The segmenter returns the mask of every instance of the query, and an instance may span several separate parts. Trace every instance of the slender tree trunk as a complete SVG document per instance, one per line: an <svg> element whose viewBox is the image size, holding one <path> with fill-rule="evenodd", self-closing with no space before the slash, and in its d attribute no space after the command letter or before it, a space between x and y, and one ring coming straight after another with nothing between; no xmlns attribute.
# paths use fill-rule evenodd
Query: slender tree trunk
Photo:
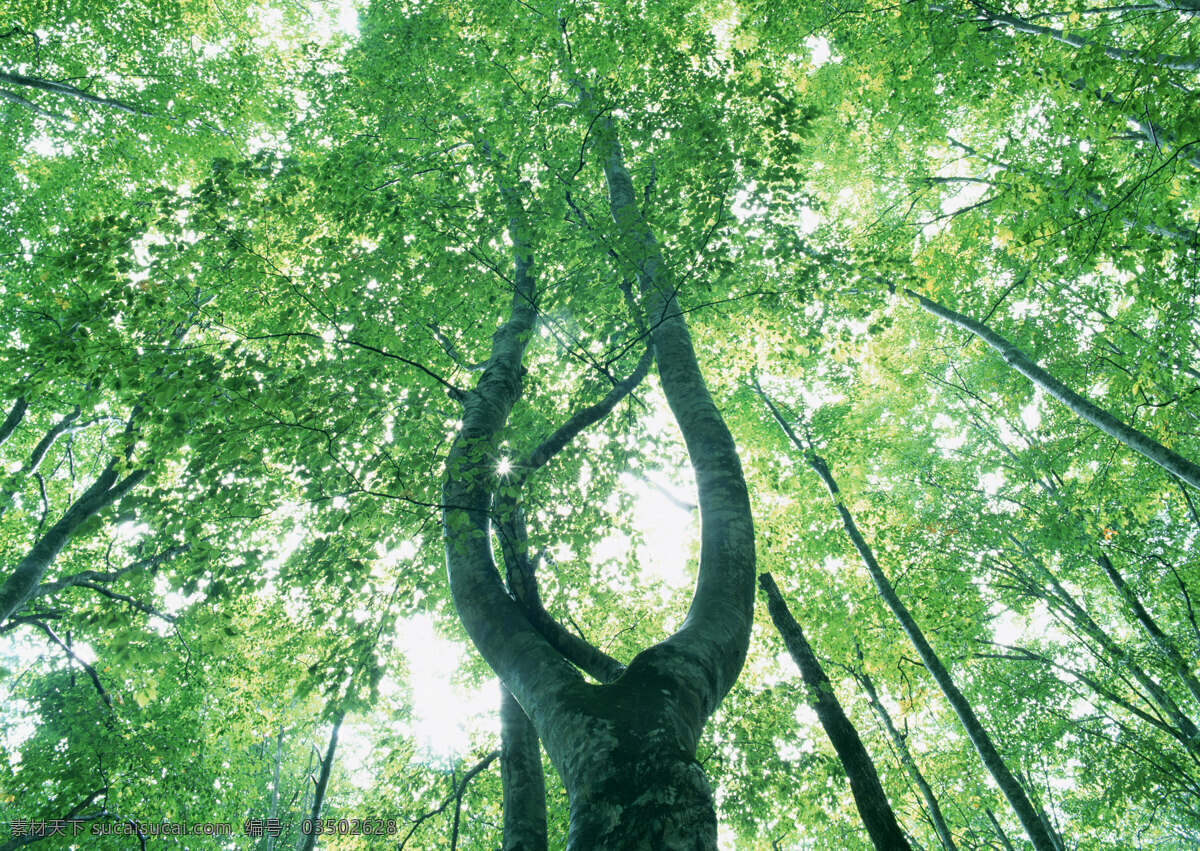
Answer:
<svg viewBox="0 0 1200 851"><path fill-rule="evenodd" d="M1010 770L971 706L930 644L909 610L899 598L845 505L827 463L799 439L767 395L759 387L759 393L782 429L827 487L848 536L854 544L880 595L901 626L925 666L954 711L973 746L1019 820L1037 851L1059 851L1020 783Z"/></svg>
<svg viewBox="0 0 1200 851"><path fill-rule="evenodd" d="M500 751L495 750L484 757L464 775L462 780L455 784L450 798L454 801L454 812L452 822L451 838L449 847L451 851L456 851L459 838L462 800L469 785L478 775L488 768L493 761L500 755Z"/></svg>
<svg viewBox="0 0 1200 851"><path fill-rule="evenodd" d="M760 585L767 596L769 612L775 626L783 638L790 655L799 668L809 693L809 703L813 707L845 770L859 814L877 851L911 851L911 846L900 826L880 782L873 761L862 742L855 727L845 714L822 667L770 574L762 574L759 578Z"/></svg>
<svg viewBox="0 0 1200 851"><path fill-rule="evenodd" d="M538 737L536 731L523 710L508 690L501 685L502 696L500 716L501 724L501 740L500 765L503 793L503 851L545 851L548 846L545 782Z"/></svg>
<svg viewBox="0 0 1200 851"><path fill-rule="evenodd" d="M917 764L905 739L896 728L889 713L879 697L873 681L864 669L860 669L854 674L862 686L870 704L883 725L902 764L920 792L925 803L929 817L945 851L957 851L957 847L935 794Z"/></svg>
<svg viewBox="0 0 1200 851"><path fill-rule="evenodd" d="M282 757L282 750L285 731L282 725L277 736L271 802L268 819L273 820L278 819L279 785L279 780ZM267 851L274 851L276 837L274 833L269 833L267 839Z"/></svg>
<svg viewBox="0 0 1200 851"><path fill-rule="evenodd" d="M1035 807L1039 815L1058 851L1065 851L1063 842L1061 836L1042 803L1039 795L1035 793L1031 795ZM1026 786L1032 790L1035 788L1029 780L1027 775L1022 774L1019 778Z"/></svg>
<svg viewBox="0 0 1200 851"><path fill-rule="evenodd" d="M340 729L346 713L344 708L339 710L335 716L331 733L325 756L321 763L321 770L313 794L313 801L309 817L312 829L302 837L301 851L313 851L317 844L318 833L316 828L320 821L324 801L335 756Z"/></svg>
<svg viewBox="0 0 1200 851"><path fill-rule="evenodd" d="M302 776L303 792L298 812L303 813L309 809L310 794L310 780L313 767L313 761L314 755L320 758L314 747L309 747L308 752L306 767ZM297 830L298 836L296 847L297 851L301 851L308 838L302 830Z"/></svg>
<svg viewBox="0 0 1200 851"><path fill-rule="evenodd" d="M1053 593L1042 590L1040 595L1052 608L1062 612L1065 618L1098 646L1117 669L1128 674L1145 692L1170 722L1169 730L1196 758L1200 760L1200 731L1195 723L1182 709L1169 692L1144 669L1141 664L1101 627L1040 560L1027 553L1027 557L1036 569L1034 587L1049 588Z"/></svg>
<svg viewBox="0 0 1200 851"><path fill-rule="evenodd" d="M903 293L916 300L925 311L972 334L992 348L1011 366L1077 415L1195 488L1200 489L1200 466L1169 449L1076 393L1039 366L1019 349L986 325L956 312L912 290L902 289ZM894 292L898 289L890 284L889 289Z"/></svg>
<svg viewBox="0 0 1200 851"><path fill-rule="evenodd" d="M1113 586L1123 600L1132 610L1137 621L1157 649L1169 662L1176 676L1188 690L1196 702L1200 706L1200 682L1192 671L1188 660L1184 658L1170 637L1160 628L1155 620L1145 608L1133 590L1129 588L1120 572L1116 570L1106 554L1100 553L1096 558L1098 563Z"/></svg>

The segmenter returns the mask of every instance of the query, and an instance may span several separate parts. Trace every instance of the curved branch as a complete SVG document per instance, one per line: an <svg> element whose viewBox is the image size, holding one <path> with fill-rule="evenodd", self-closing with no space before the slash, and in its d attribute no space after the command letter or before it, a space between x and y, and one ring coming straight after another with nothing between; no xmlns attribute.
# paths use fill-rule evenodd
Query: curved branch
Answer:
<svg viewBox="0 0 1200 851"><path fill-rule="evenodd" d="M654 235L640 210L614 123L607 115L598 123L596 145L607 181L611 215L618 231L624 257L637 275L646 324L650 329L659 375L669 406L681 430L696 477L702 529L698 579L689 612L679 630L664 643L645 652L666 659L663 651L673 658L674 675L693 693L695 716L688 719L697 732L738 678L748 647L755 593L755 556L753 523L747 490L733 438L711 398L699 368L685 318L676 297L676 287ZM583 104L591 104L591 94L579 85Z"/></svg>
<svg viewBox="0 0 1200 851"><path fill-rule="evenodd" d="M453 802L459 805L468 785L479 774L490 766L500 755L500 750L493 750L484 757L464 775L463 779L456 785L450 795L446 797L438 807L425 813L416 819L409 831L397 846L397 851L402 851L413 834L419 826L427 820L441 814Z"/></svg>
<svg viewBox="0 0 1200 851"><path fill-rule="evenodd" d="M542 721L541 707L559 706L565 691L583 684L581 675L529 622L517 603L509 595L496 568L491 539L491 511L497 483L494 466L496 440L522 390L523 356L537 319L537 287L532 268L533 235L522 201L516 190L498 176L500 194L508 214L508 230L513 246L513 292L508 318L493 334L491 353L475 387L464 396L461 427L448 453L443 491L442 522L450 591L459 617L476 647L535 723ZM484 153L490 161L490 149L484 143Z"/></svg>
<svg viewBox="0 0 1200 851"><path fill-rule="evenodd" d="M585 429L607 416L615 406L643 381L653 360L653 351L649 346L643 354L633 372L626 378L616 384L602 400L577 412L516 466L520 483L543 466Z"/></svg>

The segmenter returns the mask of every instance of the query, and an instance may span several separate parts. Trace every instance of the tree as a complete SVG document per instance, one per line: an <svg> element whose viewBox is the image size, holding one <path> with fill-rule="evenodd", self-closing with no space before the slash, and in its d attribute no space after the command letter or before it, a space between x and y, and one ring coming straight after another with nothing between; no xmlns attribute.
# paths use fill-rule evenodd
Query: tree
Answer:
<svg viewBox="0 0 1200 851"><path fill-rule="evenodd" d="M844 719L874 759L874 799L887 800L912 847L1080 847L1194 847L1200 826L1195 539L1200 522L1192 486L1103 435L1010 366L1018 361L1088 400L1185 473L1200 455L1196 425L1196 14L1183 3L1013 5L522 2L364 5L357 35L339 39L317 26L328 7L27 4L0 25L8 200L0 209L2 355L0 552L5 553L0 820L78 818L96 847L123 847L161 822L229 822L237 839L188 837L187 847L369 847L386 834L400 847L869 847L846 771L777 642L765 607L753 607L755 571L770 571L833 680ZM765 410L754 379L838 468L836 506ZM455 698L434 712L473 708L454 747L432 746L423 730L432 669ZM1004 765L998 789L943 691L948 682ZM873 571L847 536L843 512L870 538ZM11 835L0 842L68 846L72 839Z"/></svg>
<svg viewBox="0 0 1200 851"><path fill-rule="evenodd" d="M687 620L673 636L636 656L613 683L590 687L539 634L505 593L493 564L488 511L491 504L498 435L519 394L521 363L540 297L531 273L534 233L514 189L501 183L515 257L511 316L493 337L493 351L474 390L465 397L463 423L447 460L448 476L443 495L447 559L454 604L475 644L530 717L566 785L572 802L570 848L622 848L633 842L680 848L715 848L716 822L711 795L694 755L702 727L737 678L748 646L753 594L754 547L749 501L732 439L704 386L669 270L657 242L640 212L613 121L592 105L595 96L585 82L574 81L580 102L596 131L595 149L604 169L621 264L637 276L649 335L665 393L688 446L696 474L701 516L706 519L697 590Z"/></svg>
<svg viewBox="0 0 1200 851"><path fill-rule="evenodd" d="M912 848L898 823L879 780L873 761L863 745L858 733L845 714L819 661L804 636L802 629L791 614L773 578L768 574L760 576L760 584L768 598L768 604L773 622L783 638L790 654L800 670L822 724L846 770L856 805L876 849L907 849Z"/></svg>

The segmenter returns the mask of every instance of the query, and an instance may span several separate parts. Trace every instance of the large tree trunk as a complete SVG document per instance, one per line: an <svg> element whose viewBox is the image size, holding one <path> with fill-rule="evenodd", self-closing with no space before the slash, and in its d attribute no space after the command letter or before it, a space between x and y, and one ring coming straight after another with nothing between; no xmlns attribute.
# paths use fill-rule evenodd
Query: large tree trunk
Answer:
<svg viewBox="0 0 1200 851"><path fill-rule="evenodd" d="M599 115L596 149L602 159L623 257L636 270L661 382L686 443L696 475L703 524L698 585L687 618L676 634L639 654L613 683L592 684L546 639L507 592L493 560L490 511L495 484L495 446L519 393L524 348L535 324L538 293L532 271L533 235L516 189L501 178L501 194L509 214L509 231L514 249L514 294L509 319L494 333L492 353L476 387L465 396L461 429L450 451L443 491L443 525L451 592L463 625L483 656L526 712L563 780L570 799L569 849L679 849L711 851L716 848L716 817L711 791L694 754L703 725L738 677L748 646L754 599L754 545L749 500L733 440L707 392L663 258L638 208L613 125Z"/></svg>
<svg viewBox="0 0 1200 851"><path fill-rule="evenodd" d="M548 844L544 774L536 730L510 692L501 685L502 694L500 715L501 731L500 766L503 792L503 851L546 851Z"/></svg>
<svg viewBox="0 0 1200 851"><path fill-rule="evenodd" d="M524 512L520 502L521 490L530 477L587 427L603 418L643 380L653 358L649 348L630 377L620 382L601 401L576 413L516 466L506 487L494 495L494 522L498 536L508 590L529 621L555 649L578 668L602 683L613 682L626 667L558 623L543 607L536 578L535 559L531 557ZM504 816L503 851L542 851L548 846L545 789L540 744L536 730L509 690L501 684L501 771Z"/></svg>
<svg viewBox="0 0 1200 851"><path fill-rule="evenodd" d="M877 851L911 851L911 847L899 824L880 782L874 763L852 723L845 714L822 667L770 574L762 574L758 580L767 597L769 612L775 627L779 631L792 658L799 668L809 692L809 699L846 772L859 814Z"/></svg>

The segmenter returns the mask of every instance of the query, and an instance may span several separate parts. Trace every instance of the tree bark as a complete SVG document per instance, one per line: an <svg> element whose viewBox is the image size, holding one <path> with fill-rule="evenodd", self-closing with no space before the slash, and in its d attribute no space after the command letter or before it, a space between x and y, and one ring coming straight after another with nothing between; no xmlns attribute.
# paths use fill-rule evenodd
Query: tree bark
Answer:
<svg viewBox="0 0 1200 851"><path fill-rule="evenodd" d="M985 807L985 813L997 837L1006 851L1015 851L1013 846L1002 826L999 823L991 809Z"/></svg>
<svg viewBox="0 0 1200 851"><path fill-rule="evenodd" d="M316 827L320 821L322 810L336 751L340 728L347 712L343 707L336 714L325 756L321 763L321 770L313 794L313 801L309 817L312 828L302 837L301 851L312 851L316 847L318 834Z"/></svg>
<svg viewBox="0 0 1200 851"><path fill-rule="evenodd" d="M1059 851L1020 783L1010 770L971 706L930 644L909 610L899 598L845 505L828 465L815 451L800 440L760 386L759 392L777 422L827 488L847 534L856 548L880 595L901 626L925 666L952 708L980 758L1018 818L1037 851Z"/></svg>
<svg viewBox="0 0 1200 851"><path fill-rule="evenodd" d="M524 711L506 688L501 685L502 696L500 713L501 729L500 765L503 795L503 851L545 851L548 846L545 782L537 733Z"/></svg>
<svg viewBox="0 0 1200 851"><path fill-rule="evenodd" d="M822 667L770 574L764 573L759 578L759 582L768 599L769 613L793 660L799 668L809 693L809 704L813 707L845 770L859 814L877 851L911 851L911 846L899 825L894 812L883 789L873 762L854 726L844 712Z"/></svg>
<svg viewBox="0 0 1200 851"><path fill-rule="evenodd" d="M1176 11L1186 16L1193 16L1200 15L1200 0L1154 0L1154 5L1166 11Z"/></svg>
<svg viewBox="0 0 1200 851"><path fill-rule="evenodd" d="M31 101L7 89L0 89L0 98L8 101L24 108L37 115L47 118L63 121L68 121L69 117L64 114L44 109Z"/></svg>
<svg viewBox="0 0 1200 851"><path fill-rule="evenodd" d="M855 674L856 679L860 682L871 706L883 725L903 765L920 792L925 803L929 817L945 851L957 851L957 847L935 794L917 764L904 738L896 728L890 714L880 699L873 681L861 667Z"/></svg>
<svg viewBox="0 0 1200 851"><path fill-rule="evenodd" d="M925 311L970 333L995 350L1007 363L1077 415L1193 487L1200 490L1200 466L1169 449L1076 393L1036 364L1023 352L988 326L954 311L910 289L900 289L904 294L916 300ZM893 293L898 289L893 285L888 286Z"/></svg>
<svg viewBox="0 0 1200 851"><path fill-rule="evenodd" d="M677 285L669 271L654 236L638 208L632 181L625 167L621 147L611 120L602 120L598 145L609 190L610 210L619 232L624 260L637 272L646 322L651 331L661 384L683 436L696 477L702 528L699 580L686 620L669 642L700 663L699 673L706 682L700 690L705 693L705 717L710 714L735 681L744 661L753 616L755 551L752 518L747 490L733 438L708 392L699 368L684 315L675 295Z"/></svg>
<svg viewBox="0 0 1200 851"><path fill-rule="evenodd" d="M694 754L703 725L736 679L748 648L754 598L754 546L749 500L733 440L705 388L686 327L658 248L638 208L613 125L597 117L600 130L595 147L602 159L624 258L636 266L661 382L686 443L696 474L703 525L699 577L689 614L676 634L637 655L615 682L590 685L536 628L505 589L493 560L489 511L496 486L494 447L520 391L521 359L536 317L537 290L532 273L532 233L516 190L500 179L514 251L514 295L509 318L494 334L491 355L475 389L466 394L461 428L450 450L443 490L443 525L451 592L463 625L483 656L526 712L565 784L570 800L569 851L646 848L715 851L716 819L711 791Z"/></svg>
<svg viewBox="0 0 1200 851"><path fill-rule="evenodd" d="M532 624L555 649L576 666L602 683L614 681L626 667L563 627L543 608L537 583L534 559L530 556L525 518L520 498L524 483L586 428L604 417L644 379L652 362L652 350L648 347L633 373L615 386L601 401L576 413L513 469L510 483L494 494L495 520L509 592ZM538 733L508 689L501 683L501 775L504 804L504 851L540 851L548 845L545 786Z"/></svg>

